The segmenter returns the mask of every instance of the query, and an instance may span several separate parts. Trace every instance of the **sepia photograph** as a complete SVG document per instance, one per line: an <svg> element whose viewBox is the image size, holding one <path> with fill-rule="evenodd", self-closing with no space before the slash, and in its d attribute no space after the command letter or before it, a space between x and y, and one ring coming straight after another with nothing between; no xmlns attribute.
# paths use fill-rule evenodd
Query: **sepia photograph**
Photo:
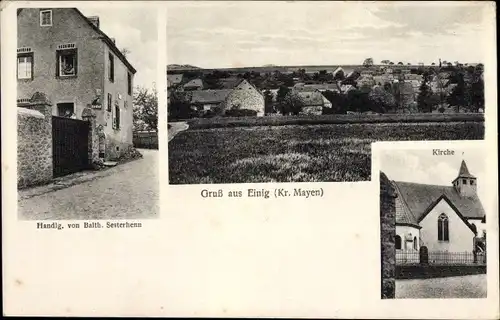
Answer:
<svg viewBox="0 0 500 320"><path fill-rule="evenodd" d="M157 12L152 8L54 8L17 8L17 137L18 217L23 220L61 220L149 218L158 216L159 198L157 125L158 121L156 83Z"/></svg>
<svg viewBox="0 0 500 320"><path fill-rule="evenodd" d="M448 147L443 143L444 148L392 149L379 151L380 171L380 201L382 277L382 298L487 298L486 254L487 214L483 207L486 192L485 149L460 147L455 144Z"/></svg>
<svg viewBox="0 0 500 320"><path fill-rule="evenodd" d="M485 7L479 3L418 3L318 2L314 4L300 2L200 2L181 2L170 5L167 14L167 64L169 184L251 183L274 182L334 182L371 180L371 143L378 141L415 140L484 140L484 68L484 45L481 39L484 27Z"/></svg>

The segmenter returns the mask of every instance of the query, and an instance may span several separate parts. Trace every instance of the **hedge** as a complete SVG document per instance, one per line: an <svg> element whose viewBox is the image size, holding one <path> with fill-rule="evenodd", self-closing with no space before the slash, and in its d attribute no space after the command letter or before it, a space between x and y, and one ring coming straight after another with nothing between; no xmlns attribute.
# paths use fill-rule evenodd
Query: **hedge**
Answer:
<svg viewBox="0 0 500 320"><path fill-rule="evenodd" d="M330 124L378 123L415 123L438 122L484 122L484 114L480 113L435 114L426 113L420 114L393 114L371 115L366 114L352 115L301 115L297 116L263 117L218 117L207 119L194 119L188 120L189 127L195 129L232 127L255 126L270 126L293 125Z"/></svg>

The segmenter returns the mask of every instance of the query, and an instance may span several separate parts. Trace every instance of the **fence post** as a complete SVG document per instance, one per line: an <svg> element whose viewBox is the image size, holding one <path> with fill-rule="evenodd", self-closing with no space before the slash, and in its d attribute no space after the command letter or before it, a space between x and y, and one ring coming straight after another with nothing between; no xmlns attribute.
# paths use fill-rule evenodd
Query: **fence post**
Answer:
<svg viewBox="0 0 500 320"><path fill-rule="evenodd" d="M419 258L420 264L427 265L429 262L429 257L428 250L426 246L422 246L420 247Z"/></svg>
<svg viewBox="0 0 500 320"><path fill-rule="evenodd" d="M86 105L88 106L83 110L82 115L82 120L89 122L88 146L88 156L89 166L99 161L99 139L96 126L96 116L90 105Z"/></svg>
<svg viewBox="0 0 500 320"><path fill-rule="evenodd" d="M380 213L381 235L381 281L382 290L381 295L382 299L395 298L396 255L395 244L395 237L396 233L395 220L396 216L395 201L396 195L395 191L386 175L382 172L380 172Z"/></svg>

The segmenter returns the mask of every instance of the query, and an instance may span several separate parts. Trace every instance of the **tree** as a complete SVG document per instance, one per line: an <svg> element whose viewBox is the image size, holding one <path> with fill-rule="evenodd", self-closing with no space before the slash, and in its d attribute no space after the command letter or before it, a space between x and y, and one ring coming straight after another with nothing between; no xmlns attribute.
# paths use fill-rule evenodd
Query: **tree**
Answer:
<svg viewBox="0 0 500 320"><path fill-rule="evenodd" d="M396 64L400 65L403 65L403 63L401 61Z"/></svg>
<svg viewBox="0 0 500 320"><path fill-rule="evenodd" d="M296 115L300 114L300 113L305 105L305 102L299 94L295 91L291 90L284 98L283 102L281 106L282 110L281 110L283 115L290 114Z"/></svg>
<svg viewBox="0 0 500 320"><path fill-rule="evenodd" d="M134 127L139 130L158 131L158 98L157 91L155 86L152 87L154 88L150 89L143 87L137 87L134 93L133 102L133 113Z"/></svg>
<svg viewBox="0 0 500 320"><path fill-rule="evenodd" d="M382 60L381 63L382 64L386 65L390 63L390 60Z"/></svg>
<svg viewBox="0 0 500 320"><path fill-rule="evenodd" d="M132 52L128 49L126 48L124 48L121 50L119 51L121 52L123 56L127 57L128 54Z"/></svg>
<svg viewBox="0 0 500 320"><path fill-rule="evenodd" d="M347 95L347 101L348 109L349 111L360 112L371 110L371 101L368 96L368 93L364 93L357 89L353 89L355 90L350 90Z"/></svg>
<svg viewBox="0 0 500 320"><path fill-rule="evenodd" d="M384 113L394 108L395 106L395 99L392 93L379 86L372 89L368 96L371 102L372 110L373 111Z"/></svg>
<svg viewBox="0 0 500 320"><path fill-rule="evenodd" d="M458 82L457 84L451 93L448 97L447 100L449 104L456 107L456 111L459 112L461 107L465 107L467 103L466 100L466 90L464 78L463 73L459 73L458 76Z"/></svg>
<svg viewBox="0 0 500 320"><path fill-rule="evenodd" d="M284 108L283 107L285 98L287 95L291 90L287 87L282 85L283 86L280 86L277 92L277 96L276 101L277 101L277 105L280 111L284 114L283 112Z"/></svg>
<svg viewBox="0 0 500 320"><path fill-rule="evenodd" d="M423 80L420 86L419 90L419 94L417 98L417 106L420 112L432 112L433 108L432 99L432 91L428 83L429 83L430 79L430 75L426 72L423 76Z"/></svg>
<svg viewBox="0 0 500 320"><path fill-rule="evenodd" d="M341 81L345 79L345 74L343 70L339 70L336 74L335 73L334 80L339 81Z"/></svg>
<svg viewBox="0 0 500 320"><path fill-rule="evenodd" d="M365 67L368 67L373 66L374 63L373 58L366 58L363 63L364 68Z"/></svg>
<svg viewBox="0 0 500 320"><path fill-rule="evenodd" d="M389 65L394 65L394 62L390 61L392 62L389 62Z"/></svg>
<svg viewBox="0 0 500 320"><path fill-rule="evenodd" d="M326 90L328 91L323 92L323 96L332 103L332 108L325 108L326 113L339 114L345 114L347 110L346 98L345 95L334 91Z"/></svg>
<svg viewBox="0 0 500 320"><path fill-rule="evenodd" d="M268 89L264 91L264 96L265 110L265 114L274 113L273 98L273 93Z"/></svg>

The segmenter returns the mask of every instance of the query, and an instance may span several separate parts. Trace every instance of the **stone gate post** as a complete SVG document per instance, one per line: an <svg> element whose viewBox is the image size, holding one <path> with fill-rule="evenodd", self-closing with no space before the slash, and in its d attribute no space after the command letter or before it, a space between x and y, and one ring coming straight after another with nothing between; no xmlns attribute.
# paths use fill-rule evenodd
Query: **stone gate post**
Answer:
<svg viewBox="0 0 500 320"><path fill-rule="evenodd" d="M99 161L99 140L96 125L96 116L90 105L86 105L88 106L83 110L82 115L82 120L89 122L88 151L89 166L95 163Z"/></svg>
<svg viewBox="0 0 500 320"><path fill-rule="evenodd" d="M381 295L382 299L395 298L396 259L395 254L395 240L396 228L395 223L396 217L395 200L397 195L388 178L383 172L380 172L380 215L381 237L381 288L382 290Z"/></svg>
<svg viewBox="0 0 500 320"><path fill-rule="evenodd" d="M44 93L36 92L28 102L18 103L17 115L17 164L18 188L21 188L47 182L53 178L53 159L52 152L53 148L52 141L52 103Z"/></svg>

